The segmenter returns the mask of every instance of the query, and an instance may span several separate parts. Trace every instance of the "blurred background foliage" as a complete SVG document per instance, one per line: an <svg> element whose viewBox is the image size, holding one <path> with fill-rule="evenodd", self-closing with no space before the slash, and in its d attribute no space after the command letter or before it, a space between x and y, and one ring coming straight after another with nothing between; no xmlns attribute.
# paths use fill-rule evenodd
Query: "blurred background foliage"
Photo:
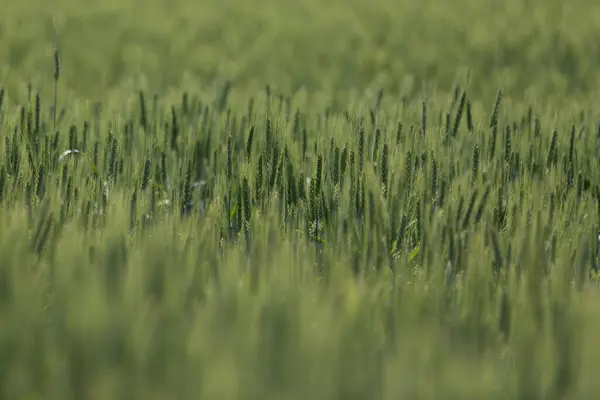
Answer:
<svg viewBox="0 0 600 400"><path fill-rule="evenodd" d="M258 0L171 0L101 0L58 0L51 2L23 0L5 4L0 19L0 58L4 60L0 77L10 89L51 76L53 42L59 40L63 55L64 86L76 97L100 100L117 87L142 85L161 92L195 82L203 85L230 78L236 88L262 88L267 83L288 94L304 88L312 92L334 90L338 93L383 86L387 91L410 97L424 88L449 90L454 82L470 83L470 91L492 101L498 87L502 86L511 98L533 99L542 95L545 101L560 102L565 96L589 99L596 97L599 83L597 70L600 64L600 3L592 0L565 2L554 0L510 0L499 2L488 0L421 1L399 0L306 0L296 1Z"/></svg>

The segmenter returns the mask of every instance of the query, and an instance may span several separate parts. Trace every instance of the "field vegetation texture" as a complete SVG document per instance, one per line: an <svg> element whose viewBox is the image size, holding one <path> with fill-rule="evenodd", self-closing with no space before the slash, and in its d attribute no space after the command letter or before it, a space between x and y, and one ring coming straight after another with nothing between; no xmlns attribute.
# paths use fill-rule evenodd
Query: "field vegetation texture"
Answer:
<svg viewBox="0 0 600 400"><path fill-rule="evenodd" d="M594 399L600 394L599 296L600 122L600 3L595 1L389 0L301 0L294 2L267 0L87 0L23 0L3 3L0 18L0 399L15 399Z"/></svg>

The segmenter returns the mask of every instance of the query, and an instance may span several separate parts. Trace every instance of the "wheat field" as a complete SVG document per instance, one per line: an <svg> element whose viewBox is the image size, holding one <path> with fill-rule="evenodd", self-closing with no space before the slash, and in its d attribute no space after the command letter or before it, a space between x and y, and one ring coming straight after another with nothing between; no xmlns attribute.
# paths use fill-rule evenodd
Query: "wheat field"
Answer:
<svg viewBox="0 0 600 400"><path fill-rule="evenodd" d="M0 15L0 309L0 399L592 399L598 396L600 310L597 278L600 265L600 175L599 50L600 4L587 0L567 4L554 0L358 1L192 0L21 1L3 6Z"/></svg>

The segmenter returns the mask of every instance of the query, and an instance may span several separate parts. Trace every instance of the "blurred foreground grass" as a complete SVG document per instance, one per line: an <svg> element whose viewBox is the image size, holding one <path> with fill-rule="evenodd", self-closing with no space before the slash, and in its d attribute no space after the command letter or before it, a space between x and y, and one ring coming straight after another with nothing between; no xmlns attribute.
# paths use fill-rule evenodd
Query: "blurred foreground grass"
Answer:
<svg viewBox="0 0 600 400"><path fill-rule="evenodd" d="M600 353L595 343L600 324L597 288L600 185L597 91L599 5L594 2L456 0L452 2L303 0L296 3L271 1L89 1L57 0L51 3L25 0L4 6L0 19L0 58L4 60L0 114L0 397L10 399L293 399L504 398L531 399L596 398L600 385L595 375ZM54 127L53 46L58 37L61 57L56 131Z"/></svg>

